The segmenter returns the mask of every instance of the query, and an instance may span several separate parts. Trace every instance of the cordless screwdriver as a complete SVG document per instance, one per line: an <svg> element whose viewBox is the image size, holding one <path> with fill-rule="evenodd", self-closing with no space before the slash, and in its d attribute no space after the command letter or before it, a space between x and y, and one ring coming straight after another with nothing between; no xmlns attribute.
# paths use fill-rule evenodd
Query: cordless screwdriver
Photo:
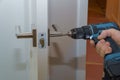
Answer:
<svg viewBox="0 0 120 80"><path fill-rule="evenodd" d="M101 33L103 30L111 29L112 28L118 30L120 30L117 24L113 22L105 22L107 23L92 24L80 27L81 28L74 28L69 31L68 34L65 35L67 35L74 39L85 39L85 40L89 39L94 40L94 41L96 45L99 40L97 38ZM110 45L112 49L112 52L108 54L105 55L104 60L104 69L108 72L110 77L115 77L120 76L120 69L119 71L120 67L120 48L116 42L109 37L105 38L105 40L109 42L111 45ZM120 35L119 33L118 35Z"/></svg>
<svg viewBox="0 0 120 80"><path fill-rule="evenodd" d="M87 40L89 39L94 40L95 44L98 44L96 43L100 40L98 40L98 36L100 35L103 30L112 29L112 28L118 30L120 30L118 25L116 23L112 22L106 22L104 23L92 24L84 26L82 26L79 28L75 28L71 29L68 33L63 34L57 33L59 34L52 34L49 36L54 37L68 36L74 39L83 39ZM112 52L108 54L107 53L104 57L104 70L108 73L110 77L116 77L120 76L120 69L119 71L120 65L120 48L118 44L113 40L111 39L113 38L108 37L104 39L109 42L112 49ZM118 35L120 35L119 33Z"/></svg>

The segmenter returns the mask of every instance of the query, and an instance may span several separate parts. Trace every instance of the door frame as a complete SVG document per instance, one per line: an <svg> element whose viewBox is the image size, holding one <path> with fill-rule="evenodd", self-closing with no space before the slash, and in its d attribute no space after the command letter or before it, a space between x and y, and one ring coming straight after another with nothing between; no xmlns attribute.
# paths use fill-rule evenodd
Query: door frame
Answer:
<svg viewBox="0 0 120 80"><path fill-rule="evenodd" d="M76 80L86 80L86 40L77 40L76 43L77 48L76 51L76 56L78 60L77 61L77 65L76 76ZM77 27L84 26L82 25L87 25L88 17L88 0L76 0L78 1L77 4L77 12L78 10L77 15Z"/></svg>
<svg viewBox="0 0 120 80"><path fill-rule="evenodd" d="M48 46L49 45L44 45L47 47L41 48L39 47L40 43L39 45L39 35L41 34L45 34L45 38L46 44L48 43L48 36L47 38L48 34L47 36L48 32L48 0L30 0L28 1L30 6L29 7L29 15L30 21L31 26L29 27L30 29L32 25L32 29L33 28L35 28L37 31L37 47L31 47L30 56L30 80L49 80L48 61ZM29 43L28 44L29 46Z"/></svg>
<svg viewBox="0 0 120 80"><path fill-rule="evenodd" d="M46 44L47 44L48 44L48 0L36 0L36 18L34 19L36 19L37 33L38 37L40 33L42 33L46 35L45 38ZM49 68L48 61L48 45L47 45L46 46L45 48L41 48L37 47L37 51L38 55L37 53L38 57L38 73L39 77L38 75L38 80L49 80L49 71L48 66ZM37 43L39 43L38 41L40 40L38 39L37 38ZM39 46L38 44L36 45Z"/></svg>

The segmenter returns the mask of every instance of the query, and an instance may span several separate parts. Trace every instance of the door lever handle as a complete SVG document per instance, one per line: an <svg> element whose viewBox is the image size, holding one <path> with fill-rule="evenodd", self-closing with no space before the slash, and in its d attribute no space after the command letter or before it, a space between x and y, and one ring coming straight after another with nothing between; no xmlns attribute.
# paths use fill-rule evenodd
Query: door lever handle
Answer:
<svg viewBox="0 0 120 80"><path fill-rule="evenodd" d="M16 37L19 39L24 38L32 38L33 42L33 47L36 47L37 45L37 30L36 29L32 29L32 32L27 32L21 33L21 32L17 34L16 33ZM20 29L19 26L18 28ZM20 30L19 29L19 31L20 31Z"/></svg>
<svg viewBox="0 0 120 80"><path fill-rule="evenodd" d="M16 33L16 37L19 38L33 38L33 34L31 33L26 32L17 34Z"/></svg>

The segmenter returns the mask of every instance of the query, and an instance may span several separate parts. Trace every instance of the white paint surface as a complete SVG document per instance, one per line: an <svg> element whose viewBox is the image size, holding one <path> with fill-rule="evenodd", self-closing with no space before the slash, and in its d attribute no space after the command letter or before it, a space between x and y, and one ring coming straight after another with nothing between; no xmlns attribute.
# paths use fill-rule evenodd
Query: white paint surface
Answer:
<svg viewBox="0 0 120 80"><path fill-rule="evenodd" d="M28 16L26 16L28 12L28 0L0 0L0 80L29 80L30 75L29 70L29 58L28 49L25 44L25 40L18 40L15 35L15 26L16 26L20 25L23 31L26 31L26 25L27 27L29 25L29 21Z"/></svg>

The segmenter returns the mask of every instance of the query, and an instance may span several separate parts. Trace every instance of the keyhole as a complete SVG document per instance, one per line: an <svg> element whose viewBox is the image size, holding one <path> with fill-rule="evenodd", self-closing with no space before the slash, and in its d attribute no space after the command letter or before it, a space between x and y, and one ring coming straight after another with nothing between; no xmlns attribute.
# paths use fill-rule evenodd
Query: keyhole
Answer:
<svg viewBox="0 0 120 80"><path fill-rule="evenodd" d="M41 45L42 49L43 48L45 44L44 39L45 38L41 38L39 41Z"/></svg>

